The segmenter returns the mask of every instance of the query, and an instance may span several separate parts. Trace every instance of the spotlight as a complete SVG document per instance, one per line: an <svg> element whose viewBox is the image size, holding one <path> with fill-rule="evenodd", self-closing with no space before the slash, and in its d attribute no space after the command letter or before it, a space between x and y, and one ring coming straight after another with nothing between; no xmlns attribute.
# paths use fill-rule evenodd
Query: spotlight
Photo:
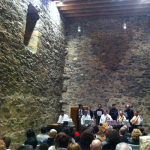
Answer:
<svg viewBox="0 0 150 150"><path fill-rule="evenodd" d="M123 24L123 29L127 29L126 23Z"/></svg>
<svg viewBox="0 0 150 150"><path fill-rule="evenodd" d="M82 27L78 26L78 32L81 32L81 28Z"/></svg>

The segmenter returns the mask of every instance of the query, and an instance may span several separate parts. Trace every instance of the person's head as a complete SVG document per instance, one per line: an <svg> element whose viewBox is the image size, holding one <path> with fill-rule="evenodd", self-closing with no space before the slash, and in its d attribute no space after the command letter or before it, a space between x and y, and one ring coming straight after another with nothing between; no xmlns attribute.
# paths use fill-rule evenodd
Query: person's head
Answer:
<svg viewBox="0 0 150 150"><path fill-rule="evenodd" d="M59 132L55 140L55 149L60 148L58 147L66 148L67 148L67 147L69 143L69 137L63 132Z"/></svg>
<svg viewBox="0 0 150 150"><path fill-rule="evenodd" d="M128 130L128 126L126 125L125 125L120 128L123 128L127 131Z"/></svg>
<svg viewBox="0 0 150 150"><path fill-rule="evenodd" d="M51 129L49 132L49 137L51 138L55 138L57 134L57 131L55 129Z"/></svg>
<svg viewBox="0 0 150 150"><path fill-rule="evenodd" d="M100 136L104 136L104 135L106 132L106 128L102 126L99 126L99 134Z"/></svg>
<svg viewBox="0 0 150 150"><path fill-rule="evenodd" d="M126 129L124 128L120 128L119 133L120 135L124 136L124 135L126 131Z"/></svg>
<svg viewBox="0 0 150 150"><path fill-rule="evenodd" d="M120 140L120 136L117 130L113 130L113 131L109 133L108 138L109 143L113 143L117 144L120 143L121 139Z"/></svg>
<svg viewBox="0 0 150 150"><path fill-rule="evenodd" d="M35 137L31 137L27 139L24 144L27 145L32 145L35 150L38 143L37 139Z"/></svg>
<svg viewBox="0 0 150 150"><path fill-rule="evenodd" d="M88 106L88 110L90 111L91 110L91 106Z"/></svg>
<svg viewBox="0 0 150 150"><path fill-rule="evenodd" d="M44 134L47 132L47 128L46 127L42 127L41 129L41 133Z"/></svg>
<svg viewBox="0 0 150 150"><path fill-rule="evenodd" d="M119 111L120 116L123 116L123 112L121 111Z"/></svg>
<svg viewBox="0 0 150 150"><path fill-rule="evenodd" d="M94 128L94 133L100 132L99 131L99 127L97 126L92 127Z"/></svg>
<svg viewBox="0 0 150 150"><path fill-rule="evenodd" d="M6 146L3 140L0 140L0 150L6 150Z"/></svg>
<svg viewBox="0 0 150 150"><path fill-rule="evenodd" d="M127 111L128 110L130 109L130 105L128 103L126 106Z"/></svg>
<svg viewBox="0 0 150 150"><path fill-rule="evenodd" d="M132 150L131 146L126 143L122 142L116 145L116 150Z"/></svg>
<svg viewBox="0 0 150 150"><path fill-rule="evenodd" d="M17 150L34 150L32 145L24 145L19 147L18 146Z"/></svg>
<svg viewBox="0 0 150 150"><path fill-rule="evenodd" d="M138 111L134 111L134 115L137 116L138 116Z"/></svg>
<svg viewBox="0 0 150 150"><path fill-rule="evenodd" d="M67 148L67 150L82 150L78 143L73 142L75 143L70 143Z"/></svg>
<svg viewBox="0 0 150 150"><path fill-rule="evenodd" d="M138 141L139 140L139 136L142 136L142 134L140 130L138 129L134 129L131 134L132 139Z"/></svg>
<svg viewBox="0 0 150 150"><path fill-rule="evenodd" d="M82 125L80 129L80 133L84 132L87 128L88 130L88 126L86 126Z"/></svg>
<svg viewBox="0 0 150 150"><path fill-rule="evenodd" d="M35 133L33 129L28 129L30 130L27 130L26 134L27 138L34 137L35 137Z"/></svg>
<svg viewBox="0 0 150 150"><path fill-rule="evenodd" d="M115 129L107 129L105 134L107 139L108 137L109 139L109 134Z"/></svg>
<svg viewBox="0 0 150 150"><path fill-rule="evenodd" d="M85 130L85 131L81 133L80 142L83 144L90 145L93 140L94 140L94 136L93 132L89 129Z"/></svg>
<svg viewBox="0 0 150 150"><path fill-rule="evenodd" d="M47 143L42 143L41 145L40 143L39 150L48 150L49 146Z"/></svg>
<svg viewBox="0 0 150 150"><path fill-rule="evenodd" d="M61 117L62 116L64 116L64 111L62 109L60 112Z"/></svg>
<svg viewBox="0 0 150 150"><path fill-rule="evenodd" d="M142 132L140 133L144 133L144 128L140 126L138 126L137 129L138 129Z"/></svg>
<svg viewBox="0 0 150 150"><path fill-rule="evenodd" d="M75 131L73 127L64 127L62 131L63 132L70 137L75 138Z"/></svg>
<svg viewBox="0 0 150 150"><path fill-rule="evenodd" d="M104 111L105 116L108 112L107 110L104 110Z"/></svg>
<svg viewBox="0 0 150 150"><path fill-rule="evenodd" d="M84 110L84 115L87 116L87 110Z"/></svg>
<svg viewBox="0 0 150 150"><path fill-rule="evenodd" d="M10 149L11 144L11 140L10 137L2 137L2 139L4 142L6 146L6 149Z"/></svg>
<svg viewBox="0 0 150 150"><path fill-rule="evenodd" d="M79 109L83 109L83 105L81 103L79 106Z"/></svg>
<svg viewBox="0 0 150 150"><path fill-rule="evenodd" d="M102 106L101 105L100 103L98 106L98 107L100 110Z"/></svg>
<svg viewBox="0 0 150 150"><path fill-rule="evenodd" d="M117 106L114 104L112 104L112 108L115 108Z"/></svg>
<svg viewBox="0 0 150 150"><path fill-rule="evenodd" d="M93 150L101 150L102 148L102 144L100 140L96 139L94 140L93 140L90 146L90 149Z"/></svg>

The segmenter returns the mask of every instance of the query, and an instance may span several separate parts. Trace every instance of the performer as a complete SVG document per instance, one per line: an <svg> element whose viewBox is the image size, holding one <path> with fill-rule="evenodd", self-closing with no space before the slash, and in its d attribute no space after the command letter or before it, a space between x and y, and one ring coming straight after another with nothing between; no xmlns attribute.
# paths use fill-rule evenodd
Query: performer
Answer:
<svg viewBox="0 0 150 150"><path fill-rule="evenodd" d="M86 110L84 110L84 114L81 118L81 124L84 125L85 124L85 120L91 120L91 116L87 114L89 112Z"/></svg>
<svg viewBox="0 0 150 150"><path fill-rule="evenodd" d="M100 108L102 107L100 103L98 106L98 109L96 110L94 116L95 114L96 124L98 125L100 121L100 119L103 113L103 110Z"/></svg>
<svg viewBox="0 0 150 150"><path fill-rule="evenodd" d="M65 122L63 121L69 121L69 119L68 115L64 114L64 111L62 109L60 112L60 115L57 123L62 124Z"/></svg>
<svg viewBox="0 0 150 150"><path fill-rule="evenodd" d="M142 125L143 121L143 120L142 116L140 116L138 115L138 111L134 111L134 116L130 121L132 125L133 128L137 128L137 127Z"/></svg>
<svg viewBox="0 0 150 150"><path fill-rule="evenodd" d="M107 110L104 110L104 114L101 116L100 123L101 125L108 120L110 120L111 122L112 119L110 115L109 115Z"/></svg>
<svg viewBox="0 0 150 150"><path fill-rule="evenodd" d="M126 117L124 116L122 111L119 112L120 115L118 119L117 120L120 126L121 125L122 126L123 125L123 121L126 121Z"/></svg>
<svg viewBox="0 0 150 150"><path fill-rule="evenodd" d="M79 129L81 122L81 117L83 116L84 112L83 106L84 105L80 104L78 109L77 112L77 131L79 131Z"/></svg>
<svg viewBox="0 0 150 150"><path fill-rule="evenodd" d="M88 115L92 116L91 117L92 120L93 117L93 111L91 111L91 106L88 106Z"/></svg>
<svg viewBox="0 0 150 150"><path fill-rule="evenodd" d="M126 110L124 112L124 116L127 117L125 118L129 120L129 123L131 119L132 119L134 115L134 113L132 109L130 109L130 105L128 103L126 106Z"/></svg>
<svg viewBox="0 0 150 150"><path fill-rule="evenodd" d="M112 119L117 121L118 114L118 110L116 109L116 105L114 104L112 104L112 108L110 109L109 114L112 118Z"/></svg>

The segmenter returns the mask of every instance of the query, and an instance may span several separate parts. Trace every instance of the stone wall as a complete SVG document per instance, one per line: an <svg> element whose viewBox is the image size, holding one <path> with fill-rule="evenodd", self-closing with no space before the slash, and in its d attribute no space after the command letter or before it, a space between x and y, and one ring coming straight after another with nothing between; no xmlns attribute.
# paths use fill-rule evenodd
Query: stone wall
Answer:
<svg viewBox="0 0 150 150"><path fill-rule="evenodd" d="M68 53L66 57L65 66L64 72L68 78L64 82L64 89L66 89L63 94L63 101L67 103L62 106L67 112L70 106L77 105L78 101L81 101L83 105L92 105L92 110L96 110L98 103L102 104L103 109L110 109L112 103L116 103L118 109L124 110L126 103L131 104L133 110L139 110L140 114L142 114L144 118L144 126L148 129L150 129L150 120L149 116L150 110L150 64L150 17L136 17L135 18L113 19L77 20L75 21L70 19L67 23L67 49ZM123 31L123 24L125 21L127 25L127 29ZM77 29L79 25L81 28L81 33L77 33Z"/></svg>
<svg viewBox="0 0 150 150"><path fill-rule="evenodd" d="M48 124L56 122L58 118L58 112L61 108L59 102L62 98L62 91L65 51L64 22L53 2L49 2L48 4L42 4L40 0L1 0L0 3L0 136L10 136L12 139L12 143L14 147L24 142L26 138L25 133L29 128L33 128L36 132L36 134L40 132L40 128ZM30 15L28 26L28 29L26 21L29 16ZM28 42L24 41L24 37L28 38ZM27 35L25 36L26 31L27 31ZM36 14L37 18L34 18Z"/></svg>

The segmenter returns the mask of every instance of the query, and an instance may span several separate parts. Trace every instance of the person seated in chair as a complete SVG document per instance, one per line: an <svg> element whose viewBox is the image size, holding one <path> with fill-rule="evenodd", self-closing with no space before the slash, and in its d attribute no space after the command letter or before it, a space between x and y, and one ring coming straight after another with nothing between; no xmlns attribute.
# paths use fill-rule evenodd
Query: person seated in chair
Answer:
<svg viewBox="0 0 150 150"><path fill-rule="evenodd" d="M65 120L66 121L69 121L69 118L67 114L64 114L64 111L62 109L60 112L60 115L57 123L59 124L63 124Z"/></svg>
<svg viewBox="0 0 150 150"><path fill-rule="evenodd" d="M47 128L46 127L42 127L41 130L41 134L38 134L36 138L37 138L38 141L41 141L41 143L46 139L50 138L49 137L46 133L47 132Z"/></svg>
<svg viewBox="0 0 150 150"><path fill-rule="evenodd" d="M128 142L128 141L127 137L124 136L126 131L126 129L122 127L121 129L120 127L119 134L121 138L121 142L129 143Z"/></svg>
<svg viewBox="0 0 150 150"><path fill-rule="evenodd" d="M91 116L87 114L87 110L84 110L84 114L81 118L81 124L84 125L85 124L85 120L91 120Z"/></svg>

